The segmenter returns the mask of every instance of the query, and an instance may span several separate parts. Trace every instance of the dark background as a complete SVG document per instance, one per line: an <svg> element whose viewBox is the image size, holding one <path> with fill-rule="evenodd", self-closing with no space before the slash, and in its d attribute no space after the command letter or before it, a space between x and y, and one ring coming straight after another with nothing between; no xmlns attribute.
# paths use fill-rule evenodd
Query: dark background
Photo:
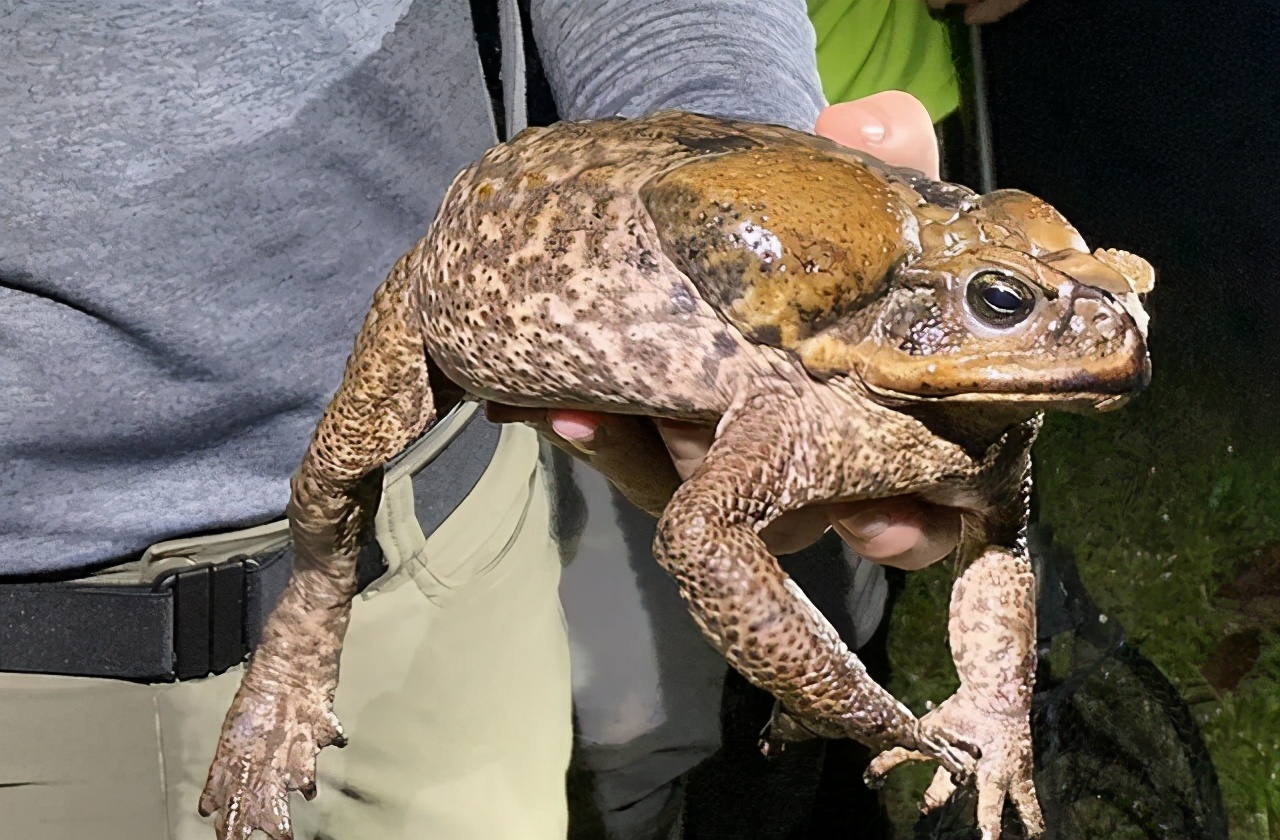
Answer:
<svg viewBox="0 0 1280 840"><path fill-rule="evenodd" d="M1048 199L1078 227L1091 246L1129 249L1147 258L1157 268L1158 284L1150 301L1153 356L1159 369L1167 365L1215 371L1274 407L1277 401L1277 360L1280 355L1280 103L1280 4L1267 0L1216 2L1125 0L1066 2L1034 0L983 32L998 186L1022 188Z"/></svg>

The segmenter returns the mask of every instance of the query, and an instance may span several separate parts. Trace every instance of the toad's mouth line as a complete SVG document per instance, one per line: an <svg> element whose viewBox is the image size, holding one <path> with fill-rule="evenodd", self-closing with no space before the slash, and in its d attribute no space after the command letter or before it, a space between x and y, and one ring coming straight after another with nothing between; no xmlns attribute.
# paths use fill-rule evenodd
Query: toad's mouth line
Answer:
<svg viewBox="0 0 1280 840"><path fill-rule="evenodd" d="M863 384L870 393L890 401L914 404L965 404L998 406L1003 405L1030 408L1048 408L1067 411L1106 412L1122 407L1147 386L1151 378L1151 367L1148 363L1135 372L1111 377L1101 377L1091 374L1080 373L1049 378L1032 391L1024 383L1021 390L1015 390L1010 382L1004 390L998 382L985 389L910 391L881 386L863 380Z"/></svg>

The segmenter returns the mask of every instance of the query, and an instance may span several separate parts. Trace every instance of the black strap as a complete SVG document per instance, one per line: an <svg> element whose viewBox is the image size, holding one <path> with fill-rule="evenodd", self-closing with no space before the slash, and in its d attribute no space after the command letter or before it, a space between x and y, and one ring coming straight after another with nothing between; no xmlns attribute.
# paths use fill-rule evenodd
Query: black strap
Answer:
<svg viewBox="0 0 1280 840"><path fill-rule="evenodd" d="M186 567L160 577L152 586L58 582L0 585L0 670L81 676L108 677L147 682L194 679L223 672L243 661L259 640L263 624L283 592L294 563L291 546L263 556L235 558L221 564ZM362 589L382 574L385 565L375 542L369 544L358 567Z"/></svg>
<svg viewBox="0 0 1280 840"><path fill-rule="evenodd" d="M181 568L147 585L96 584L93 580L0 582L0 671L114 678L148 683L193 679L220 673L244 661L259 642L263 626L287 584L294 563L291 545L261 556L235 558L224 563ZM431 463L414 477L414 493L423 530L429 534L468 496L491 460L500 430L477 415ZM383 574L386 565L375 540L367 541L357 566L358 587L362 590Z"/></svg>
<svg viewBox="0 0 1280 840"><path fill-rule="evenodd" d="M493 111L497 135L500 140L509 140L503 85L501 76L502 54L499 8L497 0L470 0L472 20L483 73ZM559 117L550 85L546 77L532 30L529 0L518 0L525 70L525 100L528 126L547 126L558 121Z"/></svg>
<svg viewBox="0 0 1280 840"><path fill-rule="evenodd" d="M482 71L490 99L498 140L507 140L506 118L501 75L501 58L502 50L498 2L494 0L470 0L471 14L475 38L480 58Z"/></svg>
<svg viewBox="0 0 1280 840"><path fill-rule="evenodd" d="M529 126L549 126L560 119L550 84L546 76L534 36L530 15L530 0L518 0L518 4L521 20L526 76L526 100L527 122Z"/></svg>
<svg viewBox="0 0 1280 840"><path fill-rule="evenodd" d="M174 671L173 639L174 635L173 600L169 595L159 596L143 588L49 583L45 584L11 584L0 586L0 670L36 673L93 676L125 676L162 682Z"/></svg>

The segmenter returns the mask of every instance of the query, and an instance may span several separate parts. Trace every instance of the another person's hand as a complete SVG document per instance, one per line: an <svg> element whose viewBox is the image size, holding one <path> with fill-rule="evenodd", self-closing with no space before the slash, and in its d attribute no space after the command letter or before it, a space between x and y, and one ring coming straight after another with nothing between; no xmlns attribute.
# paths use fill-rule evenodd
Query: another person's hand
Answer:
<svg viewBox="0 0 1280 840"><path fill-rule="evenodd" d="M957 545L961 531L958 511L905 498L818 505L783 515L761 534L774 554L790 553L815 542L830 527L857 553L876 562L908 569L919 569L947 556ZM935 133L924 106L911 95L894 91L827 107L815 124L815 132L850 147L864 151L890 164L915 168L934 178L938 177L938 153ZM578 411L526 409L489 403L485 411L494 422L525 422L559 438L583 455L598 458L612 447L628 447L616 455L627 458L627 469L639 474L648 469L655 473L652 485L662 486L671 466L633 448L650 440L656 446L652 433L643 427L652 421L640 418ZM703 460L715 434L712 428L688 423L660 420L653 421L681 480L687 479Z"/></svg>
<svg viewBox="0 0 1280 840"><path fill-rule="evenodd" d="M996 21L1025 4L1028 0L926 0L931 9L942 9L949 5L964 5L963 19L966 24L975 25L991 23Z"/></svg>

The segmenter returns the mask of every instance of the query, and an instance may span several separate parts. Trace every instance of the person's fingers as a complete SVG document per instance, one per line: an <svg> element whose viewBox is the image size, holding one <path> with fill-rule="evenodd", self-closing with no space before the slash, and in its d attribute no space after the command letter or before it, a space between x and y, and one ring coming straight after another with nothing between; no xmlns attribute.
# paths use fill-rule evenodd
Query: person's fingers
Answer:
<svg viewBox="0 0 1280 840"><path fill-rule="evenodd" d="M964 14L964 22L969 25L980 25L995 22L1025 4L1028 0L978 0L978 2L967 4Z"/></svg>
<svg viewBox="0 0 1280 840"><path fill-rule="evenodd" d="M558 436L586 452L593 452L602 426L613 421L608 415L574 410L549 410L547 414L550 430Z"/></svg>
<svg viewBox="0 0 1280 840"><path fill-rule="evenodd" d="M670 454L681 480L687 480L700 465L714 440L716 428L706 425L679 421L658 419L654 422Z"/></svg>
<svg viewBox="0 0 1280 840"><path fill-rule="evenodd" d="M486 416L495 423L525 423L561 450L589 464L603 475L637 507L656 516L663 510L681 481L674 468L666 446L649 419L645 417L562 409L528 409L493 403L485 403Z"/></svg>
<svg viewBox="0 0 1280 840"><path fill-rule="evenodd" d="M526 423L545 433L550 433L570 444L584 454L591 454L594 450L602 426L619 421L626 422L626 418L615 418L607 414L575 410L545 409L524 408L491 402L485 402L486 418L495 423Z"/></svg>
<svg viewBox="0 0 1280 840"><path fill-rule="evenodd" d="M964 7L963 21L969 25L977 25L991 23L1001 18L1025 4L1028 0L926 0L929 7L935 10L942 10L951 5L959 5Z"/></svg>
<svg viewBox="0 0 1280 840"><path fill-rule="evenodd" d="M580 453L582 458L602 474L636 506L656 516L664 509L682 480L675 470L666 446L649 418L614 414L597 414L579 411L554 410L548 412L548 425L540 430L564 441Z"/></svg>
<svg viewBox="0 0 1280 840"><path fill-rule="evenodd" d="M915 168L934 180L940 177L940 159L936 133L927 109L916 97L901 91L887 91L856 100L829 106L821 113L815 125L815 133L848 147L866 152L891 165Z"/></svg>
<svg viewBox="0 0 1280 840"><path fill-rule="evenodd" d="M761 531L760 535L771 555L780 556L797 552L817 542L831 527L831 517L824 505L815 505L784 514Z"/></svg>
<svg viewBox="0 0 1280 840"><path fill-rule="evenodd" d="M946 556L954 547L959 534L957 517L953 540L948 512L906 498L814 505L784 514L762 531L760 536L774 555L796 552L814 543L831 527L858 554L880 564L911 570L922 568Z"/></svg>
<svg viewBox="0 0 1280 840"><path fill-rule="evenodd" d="M615 421L608 414L571 410L553 410L538 408L526 408L485 401L484 406L486 418L495 423L524 423L558 444L566 444L583 457L594 454L602 435L602 426ZM628 418L616 418L625 422Z"/></svg>
<svg viewBox="0 0 1280 840"><path fill-rule="evenodd" d="M957 510L925 503L913 498L902 497L877 500L814 505L784 514L762 531L761 537L774 555L796 552L814 543L831 527L858 554L878 563L908 570L924 568L948 556L958 545L960 534L960 516Z"/></svg>
<svg viewBox="0 0 1280 840"><path fill-rule="evenodd" d="M878 563L908 570L921 569L944 558L954 550L959 543L961 527L959 511L906 498L896 498L859 503L855 506L836 506L831 510L833 527L855 552Z"/></svg>

